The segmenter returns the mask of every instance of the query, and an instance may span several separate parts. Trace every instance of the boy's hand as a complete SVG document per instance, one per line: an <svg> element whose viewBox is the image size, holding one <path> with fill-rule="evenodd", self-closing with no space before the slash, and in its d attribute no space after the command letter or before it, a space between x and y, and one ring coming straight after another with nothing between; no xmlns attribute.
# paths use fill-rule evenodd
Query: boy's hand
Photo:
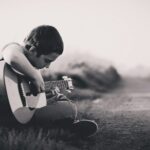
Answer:
<svg viewBox="0 0 150 150"><path fill-rule="evenodd" d="M46 93L46 98L49 99L47 100L52 102L55 101L69 101L69 100L64 94L60 93L60 91L58 87L57 87L49 93Z"/></svg>
<svg viewBox="0 0 150 150"><path fill-rule="evenodd" d="M55 87L53 91L52 89L53 92L52 92L56 97L58 100L67 100L67 98L64 94L60 93L60 89L57 87Z"/></svg>
<svg viewBox="0 0 150 150"><path fill-rule="evenodd" d="M58 100L59 101L64 100L68 100L68 98L63 94L60 93L56 95L56 97Z"/></svg>
<svg viewBox="0 0 150 150"><path fill-rule="evenodd" d="M39 93L41 93L45 91L45 86L44 81L40 72L37 70L37 72L34 77L35 78L31 79L31 90L33 95L35 96Z"/></svg>
<svg viewBox="0 0 150 150"><path fill-rule="evenodd" d="M50 98L47 98L47 103L48 105L52 103L54 103L60 101L70 101L65 95L61 94L61 96L57 97L59 96L54 96Z"/></svg>

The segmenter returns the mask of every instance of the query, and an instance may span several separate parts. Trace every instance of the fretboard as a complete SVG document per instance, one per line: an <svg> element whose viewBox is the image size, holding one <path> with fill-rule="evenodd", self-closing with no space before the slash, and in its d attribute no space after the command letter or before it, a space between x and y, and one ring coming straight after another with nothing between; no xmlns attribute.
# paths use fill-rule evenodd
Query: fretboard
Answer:
<svg viewBox="0 0 150 150"><path fill-rule="evenodd" d="M55 89L53 88L57 87L61 90L67 90L69 88L68 81L63 80L59 80L57 81L46 81L45 84L45 89L48 90Z"/></svg>

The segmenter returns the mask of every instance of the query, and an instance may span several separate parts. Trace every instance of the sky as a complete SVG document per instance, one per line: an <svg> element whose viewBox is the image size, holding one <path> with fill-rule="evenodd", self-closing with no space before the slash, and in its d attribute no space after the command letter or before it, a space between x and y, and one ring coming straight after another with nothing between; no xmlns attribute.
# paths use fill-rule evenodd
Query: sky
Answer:
<svg viewBox="0 0 150 150"><path fill-rule="evenodd" d="M65 46L64 54L70 53L74 53L74 55L77 50L83 53L87 53L106 60L111 61L117 66L126 66L130 68L137 66L145 66L150 67L150 0L38 0L0 0L0 17L1 21L0 26L0 48L2 48L5 44L13 41L21 43L30 30L38 25L47 24L54 26L58 29L63 39Z"/></svg>

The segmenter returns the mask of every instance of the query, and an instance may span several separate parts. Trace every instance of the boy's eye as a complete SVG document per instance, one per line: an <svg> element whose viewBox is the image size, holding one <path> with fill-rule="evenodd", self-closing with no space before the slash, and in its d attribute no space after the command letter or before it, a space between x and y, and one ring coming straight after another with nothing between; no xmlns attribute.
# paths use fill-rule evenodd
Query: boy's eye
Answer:
<svg viewBox="0 0 150 150"><path fill-rule="evenodd" d="M47 59L45 59L45 63L51 63L51 60Z"/></svg>

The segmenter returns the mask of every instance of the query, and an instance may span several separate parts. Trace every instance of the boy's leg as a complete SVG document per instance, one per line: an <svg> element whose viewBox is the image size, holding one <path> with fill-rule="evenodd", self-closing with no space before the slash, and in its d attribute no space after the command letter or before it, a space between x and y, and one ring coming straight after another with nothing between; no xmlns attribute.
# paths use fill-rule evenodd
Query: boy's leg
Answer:
<svg viewBox="0 0 150 150"><path fill-rule="evenodd" d="M42 108L36 110L31 122L38 125L46 126L50 126L56 123L57 122L61 123L62 125L68 122L69 123L73 123L75 120L77 116L77 108L75 104L70 101L54 101L56 102L48 103L48 105Z"/></svg>
<svg viewBox="0 0 150 150"><path fill-rule="evenodd" d="M41 125L44 127L58 127L66 129L72 132L75 136L82 137L89 137L93 135L97 132L98 128L98 126L96 122L92 120L77 120L77 108L75 104L70 101L54 101L53 103L49 102L47 106L39 109L36 111L31 122L37 125Z"/></svg>

